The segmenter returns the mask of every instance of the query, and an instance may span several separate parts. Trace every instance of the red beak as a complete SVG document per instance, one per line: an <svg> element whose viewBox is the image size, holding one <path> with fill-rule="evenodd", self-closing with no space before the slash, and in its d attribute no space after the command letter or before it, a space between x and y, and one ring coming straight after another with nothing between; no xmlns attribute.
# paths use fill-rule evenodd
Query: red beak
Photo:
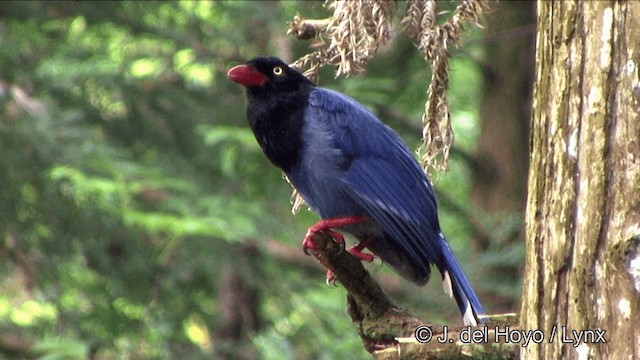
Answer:
<svg viewBox="0 0 640 360"><path fill-rule="evenodd" d="M259 86L264 86L264 85L268 78L262 73L252 66L248 65L238 65L229 70L226 76L231 80L246 87Z"/></svg>

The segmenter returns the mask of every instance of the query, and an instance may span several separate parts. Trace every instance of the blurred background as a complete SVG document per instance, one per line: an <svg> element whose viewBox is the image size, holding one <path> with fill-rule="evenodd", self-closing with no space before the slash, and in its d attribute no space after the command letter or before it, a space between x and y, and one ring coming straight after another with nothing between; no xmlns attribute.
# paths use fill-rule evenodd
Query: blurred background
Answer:
<svg viewBox="0 0 640 360"><path fill-rule="evenodd" d="M86 359L345 359L369 358L345 310L345 291L326 287L323 269L301 251L302 236L318 218L305 208L296 215L291 214L291 188L260 151L246 123L244 90L225 78L228 68L261 54L277 55L289 63L312 50L313 41L300 41L286 34L287 24L298 13L308 18L325 18L331 15L321 1L21 2L4 1L0 3L0 358ZM455 141L449 160L449 170L434 177L442 227L489 313L518 311L524 248L521 232L526 190L529 110L533 72L535 7L532 2L496 2L483 20L486 29L467 28L459 49L451 49L449 96ZM411 148L419 149L422 113L431 71L411 40L397 31L388 46L379 52L363 75L334 79L335 68L323 68L319 85L338 90L361 101L401 134ZM443 294L438 275L424 289L403 281L379 262L367 266L396 303L433 322L461 323L456 305ZM438 2L445 19L458 2ZM395 21L397 25L407 3L399 1Z"/></svg>

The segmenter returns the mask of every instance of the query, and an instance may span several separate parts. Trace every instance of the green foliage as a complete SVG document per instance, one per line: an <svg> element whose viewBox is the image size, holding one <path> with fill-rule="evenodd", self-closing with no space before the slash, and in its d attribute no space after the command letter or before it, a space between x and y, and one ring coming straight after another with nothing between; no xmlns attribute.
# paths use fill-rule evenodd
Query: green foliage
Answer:
<svg viewBox="0 0 640 360"><path fill-rule="evenodd" d="M0 159L0 273L0 333L16 334L35 343L26 353L45 359L108 358L209 358L223 353L270 359L326 359L367 357L344 309L344 291L325 288L322 274L270 250L267 239L276 238L297 255L300 238L316 216L306 210L294 217L290 212L290 187L263 156L244 120L245 101L241 89L226 80L225 72L231 65L260 54L279 52L286 23L296 12L326 16L320 2L161 1L151 2L5 2L0 5L3 16L0 20ZM323 75L323 85L346 92L376 110L394 109L411 123L385 117L416 149L419 143L419 124L429 72L419 55L405 56L412 44L401 40L371 63L367 77L334 80ZM452 114L458 142L467 150L472 149L477 135L478 69L468 60L453 60L452 87L456 87ZM438 191L446 191L464 205L469 195L466 165L453 162L450 173L437 183ZM444 208L442 222L456 250L465 249L470 226ZM235 320L226 310L240 304L248 306L257 318ZM434 304L415 294L404 300L426 312ZM290 40L287 44L297 56L307 51L306 45ZM230 273L240 277L230 291L223 285ZM399 293L412 294L416 289L407 283ZM0 353L15 355L18 350L0 348Z"/></svg>
<svg viewBox="0 0 640 360"><path fill-rule="evenodd" d="M79 341L66 339L52 339L50 340L44 340L33 347L33 351L36 353L41 354L37 359L44 360L58 360L85 359L88 354L88 346L84 343Z"/></svg>

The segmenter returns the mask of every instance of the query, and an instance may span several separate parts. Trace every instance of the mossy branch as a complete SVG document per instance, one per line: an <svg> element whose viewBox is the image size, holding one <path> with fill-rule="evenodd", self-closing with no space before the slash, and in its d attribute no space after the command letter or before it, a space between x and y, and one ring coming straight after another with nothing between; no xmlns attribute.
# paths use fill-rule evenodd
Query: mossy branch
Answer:
<svg viewBox="0 0 640 360"><path fill-rule="evenodd" d="M470 328L466 326L447 326L428 322L395 305L371 276L360 261L351 255L327 235L319 233L314 235L313 239L317 249L312 255L326 268L331 270L347 292L347 310L362 340L365 349L372 354L375 359L460 359L461 357L473 359L512 359L518 356L519 344L509 343L497 343L492 341L475 343L464 343L460 337L462 331L480 331L483 327ZM418 342L415 336L417 328L428 327L432 334L432 340L425 343ZM491 321L487 325L491 330L504 329L508 324ZM446 332L447 342L440 342L436 340ZM510 330L515 330L516 326L510 326ZM494 340L491 335L488 340Z"/></svg>

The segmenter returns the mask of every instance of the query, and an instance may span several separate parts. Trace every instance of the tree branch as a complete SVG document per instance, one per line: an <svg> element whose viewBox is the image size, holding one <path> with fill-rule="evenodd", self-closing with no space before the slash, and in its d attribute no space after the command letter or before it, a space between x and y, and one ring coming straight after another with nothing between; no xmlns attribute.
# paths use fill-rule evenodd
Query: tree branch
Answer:
<svg viewBox="0 0 640 360"><path fill-rule="evenodd" d="M302 40L308 40L316 37L326 30L332 18L318 19L307 19L297 14L292 21L288 24L290 28L287 32L289 34L293 34L297 39Z"/></svg>
<svg viewBox="0 0 640 360"><path fill-rule="evenodd" d="M516 358L519 345L514 343L496 343L490 335L486 342L468 343L461 341L461 332L484 331L489 334L496 329L505 329L504 325L488 324L485 331L483 327L449 326L430 323L393 304L373 278L369 274L359 260L352 256L326 234L315 234L313 239L317 250L313 255L324 267L331 270L347 292L347 310L362 340L364 347L377 359L457 359L462 356L501 359ZM427 327L432 334L432 340L423 344L415 339L416 329ZM445 333L447 341L443 342L435 341Z"/></svg>

